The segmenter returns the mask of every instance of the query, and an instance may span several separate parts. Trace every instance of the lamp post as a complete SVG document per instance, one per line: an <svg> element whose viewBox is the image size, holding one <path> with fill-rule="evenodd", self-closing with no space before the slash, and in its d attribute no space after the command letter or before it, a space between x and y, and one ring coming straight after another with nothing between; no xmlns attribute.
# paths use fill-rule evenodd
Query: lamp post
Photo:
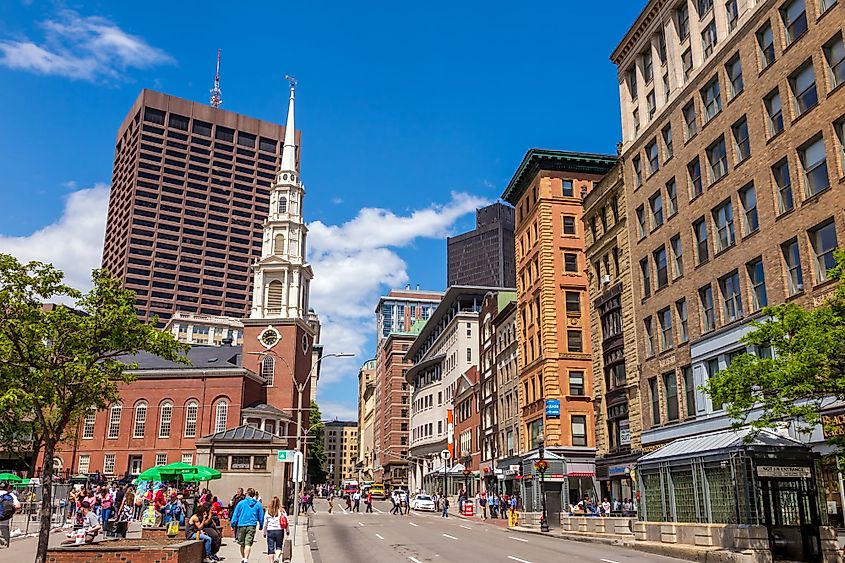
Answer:
<svg viewBox="0 0 845 563"><path fill-rule="evenodd" d="M549 532L546 509L546 500L544 486L544 477L545 473L548 468L548 462L545 461L544 456L545 452L544 447L544 435L541 433L537 438L539 459L535 464L535 468L541 475L540 486L542 509L540 524L540 528L541 532Z"/></svg>

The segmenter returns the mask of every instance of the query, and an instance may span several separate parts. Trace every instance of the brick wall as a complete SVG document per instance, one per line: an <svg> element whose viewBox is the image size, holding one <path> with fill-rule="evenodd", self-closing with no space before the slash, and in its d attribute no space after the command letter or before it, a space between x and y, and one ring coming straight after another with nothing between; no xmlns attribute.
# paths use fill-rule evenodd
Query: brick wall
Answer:
<svg viewBox="0 0 845 563"><path fill-rule="evenodd" d="M48 550L47 563L88 563L95 560L104 563L195 563L202 560L203 550L203 543L198 541L183 541L175 540L166 545L159 544L139 545L135 542L123 543L127 540L120 540L112 542L108 541L92 545L52 548Z"/></svg>

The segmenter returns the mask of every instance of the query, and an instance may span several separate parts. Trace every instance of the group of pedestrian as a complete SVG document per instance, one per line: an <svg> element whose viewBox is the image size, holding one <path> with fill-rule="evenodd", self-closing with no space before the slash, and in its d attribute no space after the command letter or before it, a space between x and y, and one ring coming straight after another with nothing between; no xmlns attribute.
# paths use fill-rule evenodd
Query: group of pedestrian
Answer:
<svg viewBox="0 0 845 563"><path fill-rule="evenodd" d="M393 506L390 514L399 515L407 515L410 511L410 501L407 493L401 489L396 489L391 495L391 499ZM370 505L372 504L370 500Z"/></svg>
<svg viewBox="0 0 845 563"><path fill-rule="evenodd" d="M517 495L499 495L496 491L489 492L483 491L476 494L475 501L479 509L479 516L486 521L489 513L489 518L495 519L507 517L507 511L512 508L516 510L518 503Z"/></svg>
<svg viewBox="0 0 845 563"><path fill-rule="evenodd" d="M284 534L288 527L287 513L278 496L273 497L266 511L263 507L257 492L250 487L244 496L242 489L238 489L238 493L233 498L233 509L230 521L235 537L235 541L239 544L242 559L242 563L248 563L257 530L263 530L264 536L267 542L267 555L269 563L274 563L280 557L284 542ZM208 547L208 542L200 536L205 542Z"/></svg>

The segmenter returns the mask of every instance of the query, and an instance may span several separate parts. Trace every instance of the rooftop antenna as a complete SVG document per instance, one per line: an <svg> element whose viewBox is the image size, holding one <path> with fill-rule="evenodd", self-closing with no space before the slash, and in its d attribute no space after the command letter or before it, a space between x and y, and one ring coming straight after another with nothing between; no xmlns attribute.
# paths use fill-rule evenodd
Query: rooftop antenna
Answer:
<svg viewBox="0 0 845 563"><path fill-rule="evenodd" d="M297 80L295 77L285 74L285 78L289 83L291 88L294 89L297 85Z"/></svg>
<svg viewBox="0 0 845 563"><path fill-rule="evenodd" d="M216 71L215 75L214 86L210 91L211 95L210 101L210 105L215 108L219 108L222 103L222 92L220 88L220 61L221 51L218 47Z"/></svg>

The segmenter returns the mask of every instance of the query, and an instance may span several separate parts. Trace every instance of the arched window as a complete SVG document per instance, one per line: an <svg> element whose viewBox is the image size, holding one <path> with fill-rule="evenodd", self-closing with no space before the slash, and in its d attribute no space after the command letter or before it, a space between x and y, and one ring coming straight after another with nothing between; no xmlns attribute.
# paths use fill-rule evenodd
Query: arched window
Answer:
<svg viewBox="0 0 845 563"><path fill-rule="evenodd" d="M268 288L267 303L267 308L269 312L281 312L283 292L283 286L281 282L277 280L269 282Z"/></svg>
<svg viewBox="0 0 845 563"><path fill-rule="evenodd" d="M274 371L275 361L273 357L269 355L265 355L261 363L260 376L263 380L265 386L272 386L274 382Z"/></svg>
<svg viewBox="0 0 845 563"><path fill-rule="evenodd" d="M221 432L225 431L227 426L228 412L228 403L226 400L222 400L216 405L215 422L215 432Z"/></svg>
<svg viewBox="0 0 845 563"><path fill-rule="evenodd" d="M284 251L285 235L282 233L280 233L275 236L273 249L273 253L277 255L284 254L285 250Z"/></svg>
<svg viewBox="0 0 845 563"><path fill-rule="evenodd" d="M135 413L133 429L133 438L143 438L145 433L145 428L147 412L147 404L144 402L139 402L135 407Z"/></svg>
<svg viewBox="0 0 845 563"><path fill-rule="evenodd" d="M185 437L191 438L196 436L197 428L198 407L198 403L192 400L187 403L185 409L185 426L184 433Z"/></svg>
<svg viewBox="0 0 845 563"><path fill-rule="evenodd" d="M110 439L115 439L119 437L120 422L122 411L122 406L119 404L113 404L109 410L109 424L107 436Z"/></svg>
<svg viewBox="0 0 845 563"><path fill-rule="evenodd" d="M170 438L173 408L172 403L166 401L160 405L159 428L159 438Z"/></svg>
<svg viewBox="0 0 845 563"><path fill-rule="evenodd" d="M278 202L278 213L287 213L288 203L287 198L284 196L280 196Z"/></svg>

